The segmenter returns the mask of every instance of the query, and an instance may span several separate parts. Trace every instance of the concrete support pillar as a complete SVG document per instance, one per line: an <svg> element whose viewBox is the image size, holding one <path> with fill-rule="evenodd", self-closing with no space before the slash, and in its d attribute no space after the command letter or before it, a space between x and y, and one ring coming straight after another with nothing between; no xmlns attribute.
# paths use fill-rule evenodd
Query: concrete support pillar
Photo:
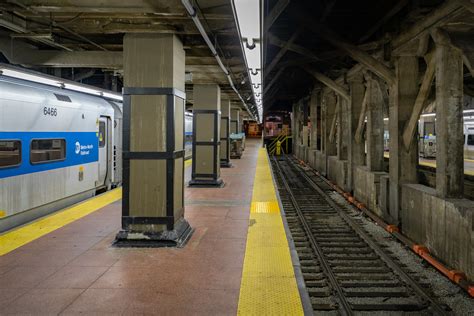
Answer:
<svg viewBox="0 0 474 316"><path fill-rule="evenodd" d="M395 62L396 72L396 82L390 89L389 122L390 148L390 154L389 173L390 177L389 202L389 209L390 215L395 222L398 223L400 206L400 185L403 183L417 183L418 146L417 145L416 132L413 138L410 146L408 150L404 148L402 135L405 126L410 117L418 91L418 62L417 57L411 56L403 56L397 58Z"/></svg>
<svg viewBox="0 0 474 316"><path fill-rule="evenodd" d="M348 171L347 180L350 190L354 190L354 171L356 167L364 165L365 159L365 150L364 142L356 143L355 138L357 128L362 109L362 104L366 89L363 82L363 76L360 74L349 80L349 84L351 100L349 104L349 116L347 129L349 134L350 139L348 143Z"/></svg>
<svg viewBox="0 0 474 316"><path fill-rule="evenodd" d="M221 94L220 87L216 84L201 84L193 86L193 91L194 102L193 109L193 148L192 171L192 178L189 184L190 186L209 187L222 187L224 184L220 176L220 144L221 100L220 98Z"/></svg>
<svg viewBox="0 0 474 316"><path fill-rule="evenodd" d="M437 150L436 189L438 196L444 198L459 198L463 197L464 185L464 167L463 148L464 144L463 127L463 67L462 52L448 43L436 43L436 140Z"/></svg>
<svg viewBox="0 0 474 316"><path fill-rule="evenodd" d="M310 117L311 125L310 138L310 142L309 146L311 150L316 150L317 148L317 131L318 109L318 103L319 89L314 88L311 95L310 102Z"/></svg>
<svg viewBox="0 0 474 316"><path fill-rule="evenodd" d="M324 93L324 89L321 93L320 99L321 105L321 109L320 114L321 114L320 118L321 130L321 150L323 154L326 152L326 142L327 144L326 134L327 122L326 124L327 117L327 113L326 109L327 105L327 100L326 93Z"/></svg>
<svg viewBox="0 0 474 316"><path fill-rule="evenodd" d="M325 108L326 112L325 119L325 143L326 147L325 150L326 156L333 156L337 155L336 138L335 136L332 141L329 138L331 131L333 120L336 114L336 97L334 93L328 93L325 97Z"/></svg>
<svg viewBox="0 0 474 316"><path fill-rule="evenodd" d="M292 144L292 153L295 154L296 154L296 148L298 141L298 125L297 121L298 113L297 115L298 110L296 105L294 104L292 105L291 122Z"/></svg>
<svg viewBox="0 0 474 316"><path fill-rule="evenodd" d="M310 146L309 145L308 141L309 137L308 122L308 118L309 106L307 101L303 100L300 103L302 114L301 121L302 119L302 127L301 144L306 147Z"/></svg>
<svg viewBox="0 0 474 316"><path fill-rule="evenodd" d="M230 137L229 139L230 133L230 99L221 99L221 115L220 138L220 163L221 167L231 167L232 165L230 161Z"/></svg>
<svg viewBox="0 0 474 316"><path fill-rule="evenodd" d="M119 88L118 77L115 75L113 75L111 79L111 90L117 92L119 92Z"/></svg>
<svg viewBox="0 0 474 316"><path fill-rule="evenodd" d="M367 137L367 165L369 171L383 171L384 163L384 133L383 96L379 84L375 79L368 75L367 78L367 89L368 93L367 102Z"/></svg>
<svg viewBox="0 0 474 316"><path fill-rule="evenodd" d="M230 129L230 133L232 134L236 134L240 133L240 110L236 109L232 109L231 112Z"/></svg>
<svg viewBox="0 0 474 316"><path fill-rule="evenodd" d="M349 106L349 102L345 99L338 95L337 96L337 101L339 105L339 111L337 114L338 118L337 129L337 156L339 160L348 160L348 144L350 136L349 131L349 123L350 117Z"/></svg>
<svg viewBox="0 0 474 316"><path fill-rule="evenodd" d="M189 225L184 219L184 119L185 95L184 91L185 57L183 46L179 38L171 34L125 34L124 39L124 86L123 171L122 228L117 236L116 245L121 246L159 246L180 245L189 237L192 231Z"/></svg>

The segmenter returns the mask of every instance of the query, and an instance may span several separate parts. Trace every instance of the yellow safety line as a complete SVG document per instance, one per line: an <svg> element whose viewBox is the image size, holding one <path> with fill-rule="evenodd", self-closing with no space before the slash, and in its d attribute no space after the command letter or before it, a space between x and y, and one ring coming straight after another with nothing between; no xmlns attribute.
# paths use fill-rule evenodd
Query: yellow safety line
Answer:
<svg viewBox="0 0 474 316"><path fill-rule="evenodd" d="M110 204L122 198L122 189L118 188L87 200L83 202L21 227L8 232L0 236L0 256L4 255L32 241L41 237L62 227L83 217L96 211L109 204Z"/></svg>
<svg viewBox="0 0 474 316"><path fill-rule="evenodd" d="M8 232L0 236L0 256L4 255L32 241L85 216L109 204L121 199L122 195L122 189L119 188L90 199L86 201L31 223ZM192 165L192 159L185 160L185 169Z"/></svg>
<svg viewBox="0 0 474 316"><path fill-rule="evenodd" d="M187 168L190 166L191 166L192 162L192 159L187 159L189 160L186 160L184 164L186 169Z"/></svg>
<svg viewBox="0 0 474 316"><path fill-rule="evenodd" d="M268 158L265 149L260 149L259 151L250 212L250 218L241 284L238 308L238 315L303 315L303 309L295 277L288 244L285 231L280 213L280 209L272 179Z"/></svg>

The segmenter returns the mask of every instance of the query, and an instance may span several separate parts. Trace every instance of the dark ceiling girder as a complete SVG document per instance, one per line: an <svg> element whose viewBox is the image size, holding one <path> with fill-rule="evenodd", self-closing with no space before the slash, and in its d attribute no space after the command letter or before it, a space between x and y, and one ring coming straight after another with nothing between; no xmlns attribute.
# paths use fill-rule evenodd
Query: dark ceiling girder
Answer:
<svg viewBox="0 0 474 316"><path fill-rule="evenodd" d="M288 5L290 2L290 0L279 0L274 6L268 15L265 19L264 28L264 34L269 31L269 30L273 24L285 9Z"/></svg>
<svg viewBox="0 0 474 316"><path fill-rule="evenodd" d="M278 71L272 78L270 82L266 85L263 91L263 95L265 96L266 94L273 85L279 78L285 69L287 67L281 67Z"/></svg>
<svg viewBox="0 0 474 316"><path fill-rule="evenodd" d="M286 45L280 49L280 50L277 54L272 60L271 62L264 70L265 75L266 75L270 74L273 69L289 49L289 47L296 39L302 32L303 29L301 27L295 31L290 38L286 43Z"/></svg>
<svg viewBox="0 0 474 316"><path fill-rule="evenodd" d="M470 0L457 0L459 3L472 13L474 13L474 2Z"/></svg>
<svg viewBox="0 0 474 316"><path fill-rule="evenodd" d="M343 50L356 61L362 63L369 69L382 78L390 84L395 83L395 73L390 68L367 53L363 51L356 46L345 41L337 34L325 26L319 23L314 23L314 20L307 14L301 10L293 10L292 15L302 22L305 26L331 44L338 48Z"/></svg>
<svg viewBox="0 0 474 316"><path fill-rule="evenodd" d="M308 49L300 45L292 43L289 43L280 39L276 36L270 33L266 36L268 36L269 43L275 46L277 46L281 48L287 47L287 49L309 58L319 61L321 61L322 60Z"/></svg>
<svg viewBox="0 0 474 316"><path fill-rule="evenodd" d="M393 8L387 12L383 17L378 20L376 24L374 24L370 30L366 32L364 36L363 35L359 41L361 43L362 43L366 41L368 39L382 26L389 20L404 8L410 1L411 0L399 0Z"/></svg>
<svg viewBox="0 0 474 316"><path fill-rule="evenodd" d="M345 99L350 102L351 99L349 93L346 88L337 83L333 80L325 75L319 72L313 67L304 67L306 68L302 68L309 73L316 79L321 82L332 90L334 91Z"/></svg>

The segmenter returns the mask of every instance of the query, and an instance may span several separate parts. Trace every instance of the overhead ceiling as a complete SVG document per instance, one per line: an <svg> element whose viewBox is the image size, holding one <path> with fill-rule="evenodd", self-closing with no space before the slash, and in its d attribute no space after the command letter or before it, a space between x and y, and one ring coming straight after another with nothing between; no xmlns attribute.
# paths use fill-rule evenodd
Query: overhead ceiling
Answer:
<svg viewBox="0 0 474 316"><path fill-rule="evenodd" d="M72 1L50 0L9 0L0 2L0 30L4 36L0 38L0 50L7 60L44 71L51 67L69 68L63 71L64 76L71 67L92 68L95 78L83 79L91 83L100 84L104 82L103 72L113 71L120 76L123 35L127 33L174 33L182 39L186 53L186 72L192 75L192 81L185 82L188 102L192 103L192 84L215 83L220 85L222 91L231 99L233 106L242 106L242 102L231 88L227 79L182 4L180 0L162 0L158 1L138 0L133 1L113 0L90 0ZM231 72L231 76L242 97L246 98L251 95L250 87L230 1L226 0L198 0L192 2L198 11L198 15L224 63ZM92 50L96 55L87 59L83 56L90 56Z"/></svg>
<svg viewBox="0 0 474 316"><path fill-rule="evenodd" d="M264 104L266 111L286 109L290 110L293 103L305 96L309 95L314 86L321 84L304 69L312 67L333 80L342 76L357 63L344 51L330 44L325 36L338 37L390 65L394 40L402 33L421 21L440 6L454 0L383 0L350 1L332 0L270 0L266 1L265 16L264 80ZM461 8L446 16L441 16L439 26L444 28L450 35L452 40L464 49L466 55L474 62L474 14L468 8ZM468 75L465 82L467 89L473 84L472 76Z"/></svg>

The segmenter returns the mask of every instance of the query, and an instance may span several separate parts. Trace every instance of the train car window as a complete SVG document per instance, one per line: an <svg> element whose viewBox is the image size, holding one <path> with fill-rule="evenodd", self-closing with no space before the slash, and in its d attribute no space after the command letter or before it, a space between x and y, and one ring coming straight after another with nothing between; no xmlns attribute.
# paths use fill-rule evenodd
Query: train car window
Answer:
<svg viewBox="0 0 474 316"><path fill-rule="evenodd" d="M12 167L20 165L21 161L21 141L15 140L0 140L0 168Z"/></svg>
<svg viewBox="0 0 474 316"><path fill-rule="evenodd" d="M100 123L99 121L99 147L101 148L105 147L106 139L106 127L105 122L101 121Z"/></svg>
<svg viewBox="0 0 474 316"><path fill-rule="evenodd" d="M30 156L30 161L34 164L39 163L52 162L57 161L64 160L66 156L66 141L63 139L35 139L31 141Z"/></svg>
<svg viewBox="0 0 474 316"><path fill-rule="evenodd" d="M474 135L472 134L470 135L468 135L467 144L467 145L471 146L474 145Z"/></svg>
<svg viewBox="0 0 474 316"><path fill-rule="evenodd" d="M65 102L72 102L69 96L58 94L54 93L55 97L56 95L57 100Z"/></svg>

